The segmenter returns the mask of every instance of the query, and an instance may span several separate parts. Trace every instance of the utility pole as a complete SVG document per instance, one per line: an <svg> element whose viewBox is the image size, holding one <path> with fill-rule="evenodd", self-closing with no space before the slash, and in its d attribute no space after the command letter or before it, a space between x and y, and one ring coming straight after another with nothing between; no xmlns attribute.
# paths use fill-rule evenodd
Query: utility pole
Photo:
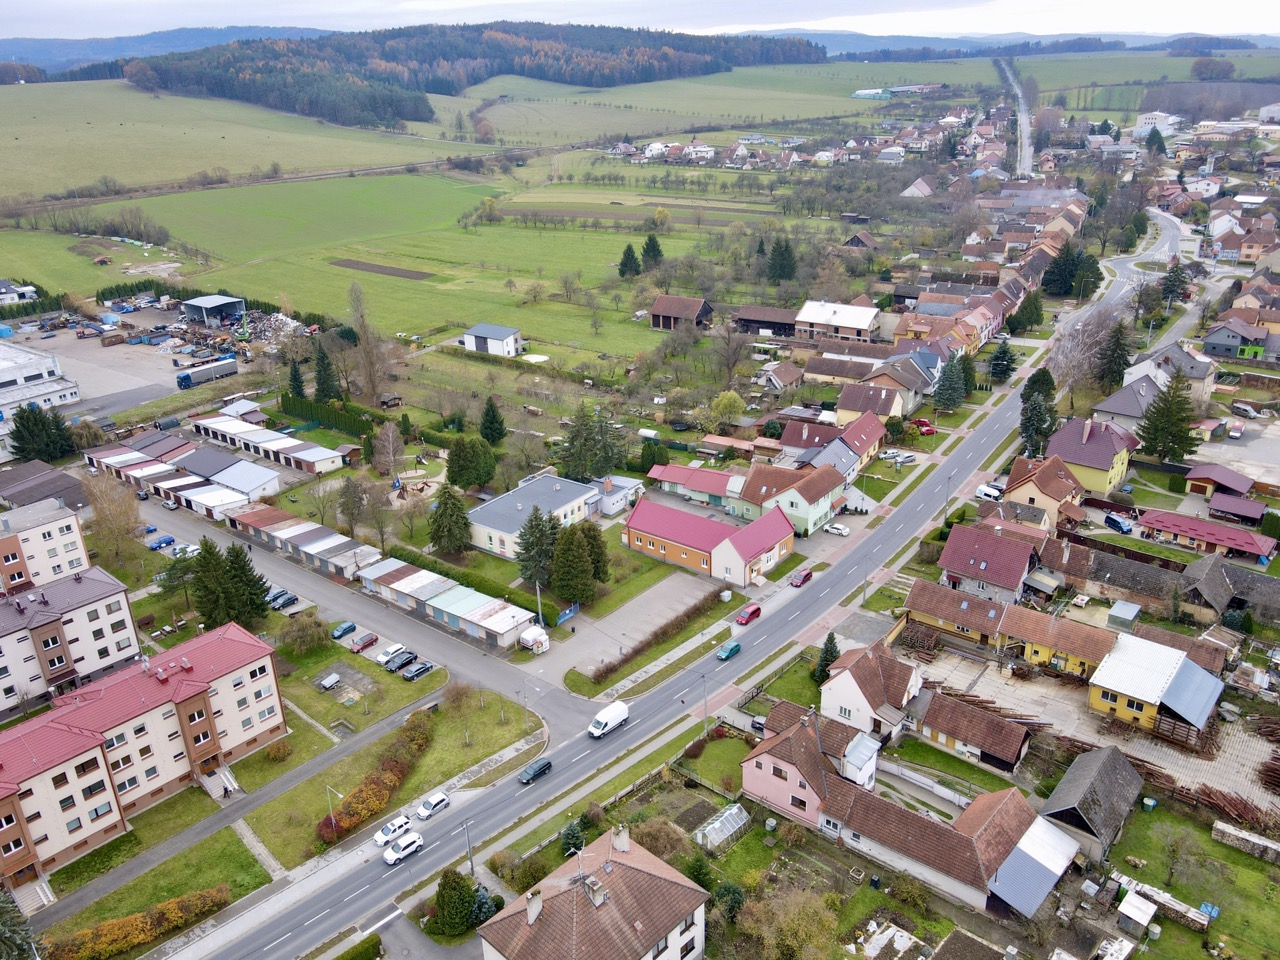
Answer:
<svg viewBox="0 0 1280 960"><path fill-rule="evenodd" d="M469 829L470 819L466 819L463 823L464 832L467 846L467 852L471 877L475 879L475 871L473 853L472 847L469 835Z"/></svg>

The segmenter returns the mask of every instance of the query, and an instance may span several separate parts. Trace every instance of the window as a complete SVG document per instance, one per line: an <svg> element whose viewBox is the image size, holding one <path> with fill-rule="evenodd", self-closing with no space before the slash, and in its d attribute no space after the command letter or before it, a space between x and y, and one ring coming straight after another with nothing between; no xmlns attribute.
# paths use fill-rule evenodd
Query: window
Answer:
<svg viewBox="0 0 1280 960"><path fill-rule="evenodd" d="M126 628L126 621L124 619L110 623L112 633L118 633L124 631Z"/></svg>
<svg viewBox="0 0 1280 960"><path fill-rule="evenodd" d="M13 686L7 686L3 688L3 696L6 698L12 698L16 696L16 688Z"/></svg>
<svg viewBox="0 0 1280 960"><path fill-rule="evenodd" d="M681 934L686 933L694 927L696 918L696 912L686 917L680 928Z"/></svg>
<svg viewBox="0 0 1280 960"><path fill-rule="evenodd" d="M61 798L59 802L61 809L65 811L75 806L76 803L73 796L66 796L68 797Z"/></svg>
<svg viewBox="0 0 1280 960"><path fill-rule="evenodd" d="M20 554L15 553L4 554L3 560L6 565L16 563L20 558Z"/></svg>
<svg viewBox="0 0 1280 960"><path fill-rule="evenodd" d="M970 628L966 626L961 625L957 625L957 632L968 635L972 632Z"/></svg>
<svg viewBox="0 0 1280 960"><path fill-rule="evenodd" d="M116 641L115 647L118 652L126 650L131 647L132 643L131 638L125 637Z"/></svg>
<svg viewBox="0 0 1280 960"><path fill-rule="evenodd" d="M22 582L25 578L24 574L20 571L18 571L9 575L9 582L12 584Z"/></svg>
<svg viewBox="0 0 1280 960"><path fill-rule="evenodd" d="M98 758L94 757L76 765L75 770L77 776L81 777L99 768Z"/></svg>
<svg viewBox="0 0 1280 960"><path fill-rule="evenodd" d="M1127 708L1132 711L1138 713L1144 712L1145 704L1128 697L1126 704Z"/></svg>
<svg viewBox="0 0 1280 960"><path fill-rule="evenodd" d="M248 697L242 697L237 700L237 708L242 710L248 707Z"/></svg>
<svg viewBox="0 0 1280 960"><path fill-rule="evenodd" d="M211 738L209 731L202 731L201 733L197 734L193 741L193 745L198 746L208 742Z"/></svg>
<svg viewBox="0 0 1280 960"><path fill-rule="evenodd" d="M244 684L244 677L236 677L233 682L233 689L240 689Z"/></svg>
<svg viewBox="0 0 1280 960"><path fill-rule="evenodd" d="M823 828L828 831L838 832L839 828L838 822L829 817L824 817L823 822Z"/></svg>
<svg viewBox="0 0 1280 960"><path fill-rule="evenodd" d="M12 826L17 822L13 814L6 814L2 817L0 817L0 829L4 829Z"/></svg>
<svg viewBox="0 0 1280 960"><path fill-rule="evenodd" d="M148 745L140 748L139 753L139 759L145 759L151 756L153 752L152 747Z"/></svg>
<svg viewBox="0 0 1280 960"><path fill-rule="evenodd" d="M110 802L106 802L90 811L89 816L91 821L95 821L100 818L110 813L112 809Z"/></svg>
<svg viewBox="0 0 1280 960"><path fill-rule="evenodd" d="M242 729L245 730L251 729L253 725L253 721L252 717L245 717L242 721Z"/></svg>
<svg viewBox="0 0 1280 960"><path fill-rule="evenodd" d="M63 573L63 568L62 564L54 564L51 570L51 575L59 575Z"/></svg>
<svg viewBox="0 0 1280 960"><path fill-rule="evenodd" d="M0 680L9 676L10 672L9 668L6 666L0 666Z"/></svg>
<svg viewBox="0 0 1280 960"><path fill-rule="evenodd" d="M1118 703L1118 695L1114 692L1103 689L1100 693L1101 700L1104 702L1113 704Z"/></svg>
<svg viewBox="0 0 1280 960"><path fill-rule="evenodd" d="M112 761L110 765L112 772L118 772L131 766L133 762L132 755L126 754Z"/></svg>
<svg viewBox="0 0 1280 960"><path fill-rule="evenodd" d="M258 712L258 720L263 721L276 714L276 709L275 705L271 705L266 708Z"/></svg>
<svg viewBox="0 0 1280 960"><path fill-rule="evenodd" d="M24 848L24 841L20 838L15 838L0 846L0 854L8 856Z"/></svg>
<svg viewBox="0 0 1280 960"><path fill-rule="evenodd" d="M201 708L188 715L188 721L190 724L194 724L204 720L206 715L204 710Z"/></svg>
<svg viewBox="0 0 1280 960"><path fill-rule="evenodd" d="M47 542L53 539L54 535L52 531L47 530L42 532L41 537L42 541Z"/></svg>
<svg viewBox="0 0 1280 960"><path fill-rule="evenodd" d="M252 669L249 674L249 680L255 680L266 675L267 671L267 666L264 664Z"/></svg>
<svg viewBox="0 0 1280 960"><path fill-rule="evenodd" d="M144 735L147 731L146 723L142 723L135 726L132 730L134 737Z"/></svg>
<svg viewBox="0 0 1280 960"><path fill-rule="evenodd" d="M95 628L92 632L92 639L95 641L100 641L105 638L105 628Z"/></svg>
<svg viewBox="0 0 1280 960"><path fill-rule="evenodd" d="M839 716L843 719L851 719L851 712L850 708L843 706L839 706Z"/></svg>
<svg viewBox="0 0 1280 960"><path fill-rule="evenodd" d="M108 739L104 747L109 750L128 741L127 740L127 736L123 731L121 731Z"/></svg>
<svg viewBox="0 0 1280 960"><path fill-rule="evenodd" d="M121 601L112 601L106 605L105 609L108 614L119 612L121 609Z"/></svg>
<svg viewBox="0 0 1280 960"><path fill-rule="evenodd" d="M181 734L181 731L174 731L170 732L167 739L170 741L176 740Z"/></svg>
<svg viewBox="0 0 1280 960"><path fill-rule="evenodd" d="M697 944L697 939L695 936L683 944L680 951L680 958L683 960L695 951Z"/></svg>
<svg viewBox="0 0 1280 960"><path fill-rule="evenodd" d="M47 550L47 558L52 559L56 558L58 554L58 551L56 547L54 547Z"/></svg>
<svg viewBox="0 0 1280 960"><path fill-rule="evenodd" d="M763 770L763 762L760 760L755 760L755 769L759 770Z"/></svg>
<svg viewBox="0 0 1280 960"><path fill-rule="evenodd" d="M274 690L269 686L256 690L254 693L255 702L270 696Z"/></svg>
<svg viewBox="0 0 1280 960"><path fill-rule="evenodd" d="M57 773L52 779L52 784L55 788L67 785L68 781L68 776L64 773Z"/></svg>
<svg viewBox="0 0 1280 960"><path fill-rule="evenodd" d="M171 708L162 713L162 719L169 719L175 716L175 711Z"/></svg>
<svg viewBox="0 0 1280 960"><path fill-rule="evenodd" d="M96 795L102 792L106 789L104 780L99 780L82 789L82 796L87 800Z"/></svg>
<svg viewBox="0 0 1280 960"><path fill-rule="evenodd" d="M116 784L117 793L122 794L138 786L138 780L137 776L131 776Z"/></svg>
<svg viewBox="0 0 1280 960"><path fill-rule="evenodd" d="M147 780L155 779L158 775L158 769L155 765L148 768L143 772Z"/></svg>
<svg viewBox="0 0 1280 960"><path fill-rule="evenodd" d="M48 660L48 665L51 670L59 669L67 664L64 655L59 655Z"/></svg>
<svg viewBox="0 0 1280 960"><path fill-rule="evenodd" d="M73 558L68 561L68 569L77 569L83 565L83 561L79 558Z"/></svg>
<svg viewBox="0 0 1280 960"><path fill-rule="evenodd" d="M783 780L787 780L787 772L782 768L776 765L772 765L772 775L776 778Z"/></svg>
<svg viewBox="0 0 1280 960"><path fill-rule="evenodd" d="M803 811L807 810L807 801L800 797L793 795L790 798L791 806L799 810Z"/></svg>
<svg viewBox="0 0 1280 960"><path fill-rule="evenodd" d="M42 818L42 812L37 810L31 814L26 817L25 820L28 824L39 820Z"/></svg>
<svg viewBox="0 0 1280 960"><path fill-rule="evenodd" d="M988 589L986 582L980 580L976 582L976 588L979 590L984 590Z"/></svg>
<svg viewBox="0 0 1280 960"><path fill-rule="evenodd" d="M66 822L67 833L73 833L81 829L82 826L81 819L78 817Z"/></svg>
<svg viewBox="0 0 1280 960"><path fill-rule="evenodd" d="M104 659L108 657L110 652L110 647L100 647L97 651L97 655L99 659Z"/></svg>
<svg viewBox="0 0 1280 960"><path fill-rule="evenodd" d="M652 953L652 957L656 958L662 955L667 950L668 944L668 937L664 936L654 947Z"/></svg>
<svg viewBox="0 0 1280 960"><path fill-rule="evenodd" d="M98 610L94 609L88 612L86 617L89 622L95 622L100 618L100 614Z"/></svg>

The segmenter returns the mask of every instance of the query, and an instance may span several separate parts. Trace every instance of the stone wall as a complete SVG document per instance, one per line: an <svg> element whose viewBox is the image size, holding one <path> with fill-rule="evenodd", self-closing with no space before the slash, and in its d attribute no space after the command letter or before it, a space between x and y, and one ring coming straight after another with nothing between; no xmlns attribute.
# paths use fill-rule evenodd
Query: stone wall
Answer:
<svg viewBox="0 0 1280 960"><path fill-rule="evenodd" d="M1280 864L1280 843L1260 835L1245 831L1223 821L1215 821L1212 830L1213 839L1273 864Z"/></svg>

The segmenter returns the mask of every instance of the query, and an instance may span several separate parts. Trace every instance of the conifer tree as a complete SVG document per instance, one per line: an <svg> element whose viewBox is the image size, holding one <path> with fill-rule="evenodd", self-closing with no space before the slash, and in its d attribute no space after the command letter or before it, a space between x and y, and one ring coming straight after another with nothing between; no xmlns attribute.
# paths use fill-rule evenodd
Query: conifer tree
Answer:
<svg viewBox="0 0 1280 960"><path fill-rule="evenodd" d="M268 591L268 582L255 568L244 546L237 543L229 546L224 554L226 567L228 610L233 621L250 628L268 615L269 607L265 599Z"/></svg>
<svg viewBox="0 0 1280 960"><path fill-rule="evenodd" d="M328 353L322 344L317 341L315 361L315 377L313 397L317 402L324 403L343 399L337 375Z"/></svg>
<svg viewBox="0 0 1280 960"><path fill-rule="evenodd" d="M549 586L551 569L560 528L553 518L545 515L536 504L530 512L518 535L518 547L515 557L522 579L531 584L536 583L543 587Z"/></svg>
<svg viewBox="0 0 1280 960"><path fill-rule="evenodd" d="M664 254L660 244L655 234L650 233L647 237L641 251L642 268L646 271L654 269L664 260Z"/></svg>
<svg viewBox="0 0 1280 960"><path fill-rule="evenodd" d="M465 503L452 486L444 484L435 499L436 506L431 515L429 540L436 550L445 554L460 554L469 546L471 535L471 526Z"/></svg>
<svg viewBox="0 0 1280 960"><path fill-rule="evenodd" d="M1017 355L1007 341L1002 341L992 355L988 365L991 379L996 383L1006 383L1016 367L1018 359Z"/></svg>
<svg viewBox="0 0 1280 960"><path fill-rule="evenodd" d="M1141 453L1179 463L1198 448L1200 440L1190 429L1192 423L1197 419L1190 393L1190 382L1179 366L1167 385L1149 405L1137 429Z"/></svg>
<svg viewBox="0 0 1280 960"><path fill-rule="evenodd" d="M491 395L486 400L483 410L479 430L480 434L490 445L495 446L501 442L507 434L504 419L498 409L497 405Z"/></svg>
<svg viewBox="0 0 1280 960"><path fill-rule="evenodd" d="M586 543L592 564L592 575L594 580L601 583L607 583L610 578L610 563L608 549L603 532L598 525L590 521L582 521L579 525Z"/></svg>
<svg viewBox="0 0 1280 960"><path fill-rule="evenodd" d="M642 265L633 245L629 242L625 248L618 269L619 276L624 279L637 276L642 272Z"/></svg>
<svg viewBox="0 0 1280 960"><path fill-rule="evenodd" d="M1097 355L1095 378L1102 389L1109 392L1119 389L1123 385L1125 373L1131 364L1132 345L1127 326L1123 321L1118 321L1111 327L1106 340Z"/></svg>
<svg viewBox="0 0 1280 960"><path fill-rule="evenodd" d="M589 549L580 526L575 524L562 530L557 540L551 574L552 591L563 600L570 603L587 603L594 599L593 566Z"/></svg>
<svg viewBox="0 0 1280 960"><path fill-rule="evenodd" d="M943 367L934 395L935 406L940 410L952 411L958 409L964 401L964 377L963 372L957 360L953 357Z"/></svg>
<svg viewBox="0 0 1280 960"><path fill-rule="evenodd" d="M291 360L290 365L288 387L290 394L301 399L306 399L307 397L304 378L299 363L295 360Z"/></svg>

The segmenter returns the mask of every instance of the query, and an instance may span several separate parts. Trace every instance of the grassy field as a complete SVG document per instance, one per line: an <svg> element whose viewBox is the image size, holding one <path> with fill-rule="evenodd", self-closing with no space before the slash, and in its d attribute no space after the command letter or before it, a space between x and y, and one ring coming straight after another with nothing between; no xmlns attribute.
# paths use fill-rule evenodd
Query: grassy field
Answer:
<svg viewBox="0 0 1280 960"><path fill-rule="evenodd" d="M6 136L0 140L0 169L5 169L4 194L60 192L110 176L129 186L169 182L220 166L234 175L248 175L255 166L265 169L278 162L285 173L339 171L360 167L417 163L487 148L337 127L324 122L230 101L148 94L120 81L12 85L0 87L0 114L6 117ZM439 137L440 127L431 124L422 136Z"/></svg>
<svg viewBox="0 0 1280 960"><path fill-rule="evenodd" d="M282 761L276 762L268 759L265 749L257 751L232 765L232 772L243 789L250 792L259 788L282 774L316 756L333 745L331 741L309 724L294 717L290 724L290 733L286 739L291 744L292 750L289 757Z"/></svg>
<svg viewBox="0 0 1280 960"><path fill-rule="evenodd" d="M791 665L776 679L766 687L765 692L772 697L788 700L802 706L820 703L820 690L812 675L814 663L807 659L800 659Z"/></svg>
<svg viewBox="0 0 1280 960"><path fill-rule="evenodd" d="M190 892L226 883L230 885L233 900L243 897L269 882L270 878L244 844L230 828L226 828L195 844L182 854L163 863L97 901L92 906L49 928L44 935L52 937L68 934L94 925L107 919L123 917L145 910L154 904Z"/></svg>
<svg viewBox="0 0 1280 960"><path fill-rule="evenodd" d="M683 763L707 781L716 785L731 784L730 790L736 791L742 788L741 762L750 750L744 740L732 736L721 739L709 739L701 756L696 759L685 759Z"/></svg>

